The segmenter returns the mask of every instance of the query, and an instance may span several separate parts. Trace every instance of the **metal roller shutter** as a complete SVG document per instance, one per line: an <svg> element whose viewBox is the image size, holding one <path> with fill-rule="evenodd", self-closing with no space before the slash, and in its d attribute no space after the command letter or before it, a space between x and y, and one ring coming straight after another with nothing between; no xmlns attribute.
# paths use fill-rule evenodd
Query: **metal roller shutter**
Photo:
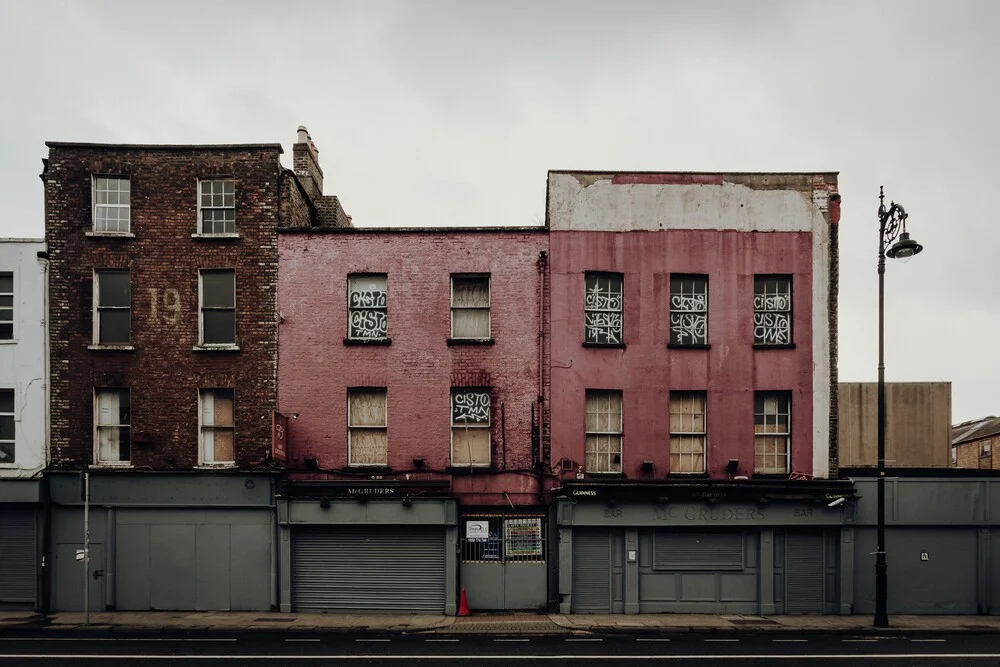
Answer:
<svg viewBox="0 0 1000 667"><path fill-rule="evenodd" d="M611 604L611 572L610 551L611 536L609 530L578 530L573 532L572 599L572 612L609 613Z"/></svg>
<svg viewBox="0 0 1000 667"><path fill-rule="evenodd" d="M786 613L815 613L820 614L824 612L824 546L822 534L805 534L789 532L786 538Z"/></svg>
<svg viewBox="0 0 1000 667"><path fill-rule="evenodd" d="M12 508L8 506L0 509L0 549L3 567L0 571L0 603L34 605L36 598L36 541L35 518L33 509Z"/></svg>
<svg viewBox="0 0 1000 667"><path fill-rule="evenodd" d="M302 528L293 534L292 559L293 606L297 610L445 613L445 533L441 527L408 526L404 527L380 526Z"/></svg>

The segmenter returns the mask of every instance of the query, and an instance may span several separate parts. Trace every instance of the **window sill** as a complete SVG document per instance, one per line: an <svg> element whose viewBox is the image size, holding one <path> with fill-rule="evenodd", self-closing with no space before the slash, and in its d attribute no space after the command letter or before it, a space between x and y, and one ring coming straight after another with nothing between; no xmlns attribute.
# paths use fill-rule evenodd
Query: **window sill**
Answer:
<svg viewBox="0 0 1000 667"><path fill-rule="evenodd" d="M8 345L15 344L19 341L16 337L11 339L0 339L0 345Z"/></svg>
<svg viewBox="0 0 1000 667"><path fill-rule="evenodd" d="M495 339L491 337L489 338L447 338L447 346L491 345L495 345Z"/></svg>
<svg viewBox="0 0 1000 667"><path fill-rule="evenodd" d="M668 349L710 349L712 345L708 344L690 344L668 343L667 346Z"/></svg>
<svg viewBox="0 0 1000 667"><path fill-rule="evenodd" d="M14 462L4 463L0 463L0 469L18 469L22 467L16 460Z"/></svg>
<svg viewBox="0 0 1000 667"><path fill-rule="evenodd" d="M494 474L499 472L498 469L491 465L475 465L471 466L445 466L445 473L470 475L479 474Z"/></svg>
<svg viewBox="0 0 1000 667"><path fill-rule="evenodd" d="M387 337L388 338L374 339L362 339L344 338L342 343L346 346L391 346L391 339Z"/></svg>
<svg viewBox="0 0 1000 667"><path fill-rule="evenodd" d="M761 350L766 349L793 349L797 346L793 343L783 344L762 344L754 343L753 348Z"/></svg>
<svg viewBox="0 0 1000 667"><path fill-rule="evenodd" d="M87 350L102 351L132 351L136 348L131 344L125 345L99 344L91 344L87 346Z"/></svg>
<svg viewBox="0 0 1000 667"><path fill-rule="evenodd" d="M86 237L97 238L108 238L131 239L136 238L135 234L130 232L108 232L91 230L84 233Z"/></svg>
<svg viewBox="0 0 1000 667"><path fill-rule="evenodd" d="M224 240L239 239L241 238L239 233L192 233L190 238L197 240Z"/></svg>
<svg viewBox="0 0 1000 667"><path fill-rule="evenodd" d="M791 473L786 472L782 473L778 472L764 473L754 472L751 479L769 479L773 480L780 479L788 479Z"/></svg>
<svg viewBox="0 0 1000 667"><path fill-rule="evenodd" d="M197 352L236 352L240 351L240 347L237 345L203 345L199 346L194 346L192 349Z"/></svg>
<svg viewBox="0 0 1000 667"><path fill-rule="evenodd" d="M91 464L90 468L103 469L130 469L134 467L131 462L100 462Z"/></svg>
<svg viewBox="0 0 1000 667"><path fill-rule="evenodd" d="M710 475L706 472L670 472L667 476L668 479L709 479Z"/></svg>
<svg viewBox="0 0 1000 667"><path fill-rule="evenodd" d="M626 343L605 343L583 342L582 346L586 348L599 348L622 349L626 349Z"/></svg>
<svg viewBox="0 0 1000 667"><path fill-rule="evenodd" d="M612 479L626 479L625 473L621 472L608 472L586 471L585 473L587 478Z"/></svg>
<svg viewBox="0 0 1000 667"><path fill-rule="evenodd" d="M392 472L392 468L385 465L352 465L350 464L341 468L341 471L346 472L368 472L376 474L384 474Z"/></svg>
<svg viewBox="0 0 1000 667"><path fill-rule="evenodd" d="M235 462L228 462L224 463L203 463L198 465L193 468L199 470L209 470L232 469L236 468Z"/></svg>

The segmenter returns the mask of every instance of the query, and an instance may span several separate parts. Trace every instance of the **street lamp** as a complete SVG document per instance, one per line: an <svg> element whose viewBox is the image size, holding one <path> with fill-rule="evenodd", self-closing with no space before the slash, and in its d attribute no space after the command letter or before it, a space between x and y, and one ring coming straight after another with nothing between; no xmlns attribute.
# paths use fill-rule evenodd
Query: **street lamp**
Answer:
<svg viewBox="0 0 1000 667"><path fill-rule="evenodd" d="M874 628L888 628L887 603L887 570L885 540L885 391L884 368L884 280L886 256L906 262L924 248L911 238L906 229L907 215L903 207L891 201L888 210L884 205L884 191L880 185L878 217L880 228L880 238L878 264L879 287L878 302L878 375L877 398L877 447L878 467L877 490L877 543L875 573L875 605Z"/></svg>

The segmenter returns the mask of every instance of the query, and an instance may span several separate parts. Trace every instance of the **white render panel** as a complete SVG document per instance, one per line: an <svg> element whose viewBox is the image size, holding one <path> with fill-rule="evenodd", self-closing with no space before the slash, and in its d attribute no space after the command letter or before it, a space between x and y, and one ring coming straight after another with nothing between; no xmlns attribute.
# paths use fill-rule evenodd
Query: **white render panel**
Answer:
<svg viewBox="0 0 1000 667"><path fill-rule="evenodd" d="M620 231L674 229L736 230L741 231L811 231L818 208L803 193L790 190L761 190L734 183L710 184L613 184L610 174L597 176L559 173L549 173L549 227L555 231Z"/></svg>
<svg viewBox="0 0 1000 667"><path fill-rule="evenodd" d="M38 253L47 249L44 241L37 239L6 239L0 239L0 272L12 272L14 281L14 325L13 340L0 340L0 388L14 388L15 400L15 462L11 464L0 464L0 479L27 478L44 468L46 461L46 431L47 387L46 366L47 332L45 317L45 303L47 260L38 258Z"/></svg>
<svg viewBox="0 0 1000 667"><path fill-rule="evenodd" d="M826 210L826 199L824 198L822 211L816 211L814 222L812 252L813 265L812 306L813 404L813 448L812 475L816 478L829 478L831 383L829 307L830 281L830 229L823 214Z"/></svg>

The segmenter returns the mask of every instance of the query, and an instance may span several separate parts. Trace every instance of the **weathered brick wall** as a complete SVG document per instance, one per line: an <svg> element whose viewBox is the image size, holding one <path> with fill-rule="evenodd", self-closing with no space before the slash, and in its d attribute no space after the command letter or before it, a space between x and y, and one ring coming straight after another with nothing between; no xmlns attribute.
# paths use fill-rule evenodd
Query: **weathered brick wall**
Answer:
<svg viewBox="0 0 1000 667"><path fill-rule="evenodd" d="M235 388L236 463L243 467L263 458L270 445L270 414L275 404L277 344L276 314L278 195L282 175L279 145L223 147L123 147L52 144L45 174L45 223L51 261L51 455L53 467L75 467L93 460L94 387L130 387L132 434L149 433L149 446L132 445L133 465L155 469L190 468L198 463L198 388ZM89 351L92 335L92 278L94 269L125 268L131 270L133 351ZM235 268L238 352L193 351L199 340L198 269ZM132 238L87 237L92 227L91 176L97 174L131 178ZM197 227L197 181L212 177L236 179L236 239L192 239Z"/></svg>
<svg viewBox="0 0 1000 667"><path fill-rule="evenodd" d="M285 171L281 183L281 208L280 217L282 226L301 228L312 227L315 216L315 209L310 206L307 200L307 196L296 176L292 173Z"/></svg>
<svg viewBox="0 0 1000 667"><path fill-rule="evenodd" d="M279 345L280 411L300 415L290 425L289 468L301 469L304 457L315 457L319 468L337 476L348 464L346 403L348 387L386 387L388 395L388 477L445 477L450 463L450 389L454 386L491 386L493 473L455 476L451 487L463 503L506 504L505 490L515 503L537 503L537 478L532 471L532 408L539 396L540 253L548 249L546 232L347 230L284 232L279 235L279 307L283 315ZM447 345L450 334L450 273L491 273L492 345ZM350 273L385 273L388 277L388 314L389 346L353 346L343 344L348 332L347 278ZM414 467L413 457L425 458L423 469ZM507 474L502 474L505 448Z"/></svg>

